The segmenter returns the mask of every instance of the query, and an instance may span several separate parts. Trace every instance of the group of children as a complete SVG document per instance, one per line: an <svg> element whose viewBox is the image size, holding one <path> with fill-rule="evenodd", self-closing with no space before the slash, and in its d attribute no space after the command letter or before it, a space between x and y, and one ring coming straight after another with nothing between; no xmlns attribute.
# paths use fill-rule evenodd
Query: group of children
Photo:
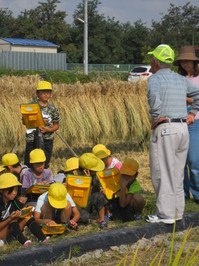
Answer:
<svg viewBox="0 0 199 266"><path fill-rule="evenodd" d="M21 164L16 154L12 153L8 153L2 156L2 164L0 170L0 239L7 239L11 236L15 238L22 244L26 246L33 243L22 234L24 226L28 226L32 233L42 242L47 242L49 238L44 235L41 229L43 225L63 224L68 225L69 228L76 229L79 223L88 224L90 219L97 219L100 228L107 227L108 219L118 219L124 221L140 219L142 210L144 208L145 202L143 198L140 194L140 186L137 180L139 166L137 160L127 158L122 164L115 158L111 157L111 151L101 144L99 144L93 147L92 152L83 154L78 158L74 157L70 158L66 161L64 171L54 176L51 170L45 168L46 157L43 150L37 148L31 151L29 155L29 167ZM67 192L67 184L66 180L68 175L92 177L91 187L87 205L85 208L76 205L71 195ZM108 200L106 196L106 192L101 186L96 173L114 167L119 169L121 175L119 197ZM27 189L36 184L49 184L48 190L40 195L26 194ZM22 208L28 206L33 206L34 211L30 217L21 217Z"/></svg>
<svg viewBox="0 0 199 266"><path fill-rule="evenodd" d="M54 132L59 128L60 115L58 110L54 105L48 104L52 91L51 83L44 81L39 81L36 91L37 100L32 102L38 104L40 109L43 120L43 125L38 128L31 128L27 127L26 134L26 146L23 166L15 153L7 153L2 156L2 164L0 170L0 245L4 239L16 238L22 245L27 246L33 243L23 235L23 229L26 225L34 235L43 243L47 242L50 237L46 237L42 230L42 225L51 226L49 225L63 224L68 225L69 228L76 229L79 223L87 224L90 218L95 218L99 223L100 228L107 227L108 219L118 219L125 221L140 219L142 210L145 204L143 197L140 194L140 186L137 180L139 165L134 159L127 159L122 163L117 159L111 156L111 151L102 144L98 144L93 147L92 152L82 154L79 158L73 157L68 159L65 165L65 169L54 176L52 171L48 169L52 153L54 136ZM67 191L66 183L67 175L85 176L91 178L91 188L86 207L84 208L76 205L72 197ZM114 197L108 200L106 196L106 192L101 186L96 173L111 168L116 168L120 171L121 179L120 184L119 197ZM26 194L27 190L36 184L40 184L45 185L49 188L40 195L32 193ZM23 216L23 207L32 206L33 213L28 216ZM39 136L41 137L40 142L37 141ZM23 123L25 123L24 119L22 118Z"/></svg>

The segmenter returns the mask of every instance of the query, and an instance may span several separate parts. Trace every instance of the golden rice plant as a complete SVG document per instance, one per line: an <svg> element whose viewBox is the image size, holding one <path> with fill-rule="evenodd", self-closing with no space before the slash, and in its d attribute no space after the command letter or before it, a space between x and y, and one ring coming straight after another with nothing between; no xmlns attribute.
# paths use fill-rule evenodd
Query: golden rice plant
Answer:
<svg viewBox="0 0 199 266"><path fill-rule="evenodd" d="M74 85L62 84L52 84L53 88L51 103L58 107L61 117L59 132L66 141L73 147L91 147L95 144L100 142L105 144L124 143L130 144L135 143L140 143L150 131L150 124L147 100L146 88L147 86L146 82L139 82L133 83L111 80L105 80L100 83L99 82L83 84L77 81ZM17 151L23 153L25 146L25 126L23 126L21 121L20 104L29 102L36 98L36 90L37 84L41 77L37 75L23 77L7 76L2 76L0 79L1 92L0 90L0 102L1 106L0 111L1 118L0 123L0 135L1 139L0 148L0 154L11 151L16 142L19 141L20 145ZM63 148L63 143L55 137L54 152Z"/></svg>

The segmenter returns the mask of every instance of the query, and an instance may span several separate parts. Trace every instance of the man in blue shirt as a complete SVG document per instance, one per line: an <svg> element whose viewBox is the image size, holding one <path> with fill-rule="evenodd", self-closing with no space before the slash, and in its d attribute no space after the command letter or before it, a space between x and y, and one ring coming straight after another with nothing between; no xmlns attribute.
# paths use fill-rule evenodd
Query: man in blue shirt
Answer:
<svg viewBox="0 0 199 266"><path fill-rule="evenodd" d="M151 66L153 75L148 79L148 89L147 93L151 116L152 134L151 134L149 151L151 175L153 185L157 198L156 204L157 210L155 215L149 215L146 220L152 223L162 222L168 224L173 224L175 220L180 220L183 218L185 202L183 186L184 172L184 168L188 151L189 141L188 125L193 123L195 115L199 109L199 87L189 82L186 78L179 75L171 70L172 64L174 60L174 51L167 45L162 44L155 48L156 49L148 54L154 55L151 60ZM186 99L187 96L195 99L190 112L187 116Z"/></svg>

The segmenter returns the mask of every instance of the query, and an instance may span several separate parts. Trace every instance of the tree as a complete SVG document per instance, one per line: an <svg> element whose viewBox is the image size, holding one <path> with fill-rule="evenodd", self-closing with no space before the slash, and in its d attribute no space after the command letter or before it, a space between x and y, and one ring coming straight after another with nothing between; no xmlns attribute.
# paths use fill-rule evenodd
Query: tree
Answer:
<svg viewBox="0 0 199 266"><path fill-rule="evenodd" d="M2 8L0 10L0 36L3 37L11 37L13 31L13 27L15 23L15 19L12 16L12 11L8 10L10 9L4 8L6 9Z"/></svg>
<svg viewBox="0 0 199 266"><path fill-rule="evenodd" d="M150 34L151 38L151 46L154 47L161 43L165 43L169 44L174 48L179 50L180 47L184 45L193 45L199 42L199 8L195 6L191 6L189 2L183 6L175 6L171 3L167 14L163 16L160 22L152 21L152 29Z"/></svg>
<svg viewBox="0 0 199 266"><path fill-rule="evenodd" d="M70 43L70 35L69 30L70 26L66 24L65 18L67 13L63 11L56 11L57 5L61 2L58 0L48 0L45 2L39 2L39 6L34 9L26 10L19 15L16 21L16 37L24 38L37 39L43 39L54 43L60 46L60 51L63 51L62 47L64 47Z"/></svg>
<svg viewBox="0 0 199 266"><path fill-rule="evenodd" d="M133 26L128 22L123 25L123 39L122 43L125 51L125 56L124 63L130 64L128 63L137 64L141 64L143 60L143 57L141 51L142 51L142 47L147 43L148 43L148 39L149 31L145 25L141 20L139 20L135 22Z"/></svg>

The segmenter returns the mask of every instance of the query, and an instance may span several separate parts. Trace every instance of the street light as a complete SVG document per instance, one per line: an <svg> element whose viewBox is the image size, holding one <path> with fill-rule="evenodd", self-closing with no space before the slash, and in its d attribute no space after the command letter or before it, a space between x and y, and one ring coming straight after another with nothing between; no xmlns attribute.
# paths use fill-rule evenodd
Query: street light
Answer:
<svg viewBox="0 0 199 266"><path fill-rule="evenodd" d="M88 10L87 12L88 1L86 0L84 0L84 20L80 19L82 18L77 18L78 20L84 24L84 61L83 59L84 67L84 74L87 75L88 75Z"/></svg>

